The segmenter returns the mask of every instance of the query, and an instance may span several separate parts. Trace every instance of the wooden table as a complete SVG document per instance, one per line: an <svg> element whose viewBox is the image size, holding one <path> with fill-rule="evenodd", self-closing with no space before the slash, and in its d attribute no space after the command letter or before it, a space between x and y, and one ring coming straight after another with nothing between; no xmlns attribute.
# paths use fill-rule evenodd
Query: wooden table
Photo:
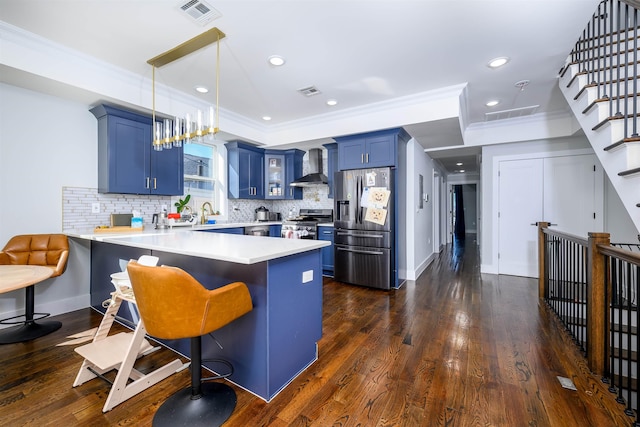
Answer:
<svg viewBox="0 0 640 427"><path fill-rule="evenodd" d="M40 323L34 322L49 315L42 315L38 319L34 319L34 285L49 278L53 273L53 269L45 266L25 265L0 265L0 293L4 293L24 288L26 288L25 304L25 314L5 319L0 320L0 324L17 324L21 325L0 330L0 344L5 344L21 342L31 340L48 334L60 328L62 323L55 321L51 321ZM24 321L13 321L15 319L24 317Z"/></svg>

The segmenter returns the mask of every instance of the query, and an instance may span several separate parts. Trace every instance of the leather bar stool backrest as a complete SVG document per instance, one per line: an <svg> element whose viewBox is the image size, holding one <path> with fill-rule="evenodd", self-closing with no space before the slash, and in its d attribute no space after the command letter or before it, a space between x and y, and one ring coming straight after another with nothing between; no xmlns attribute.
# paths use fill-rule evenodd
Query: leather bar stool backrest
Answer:
<svg viewBox="0 0 640 427"><path fill-rule="evenodd" d="M241 282L234 282L210 291L189 274L180 268L167 266L144 266L132 259L127 268L141 318L144 322L148 334L161 339L178 339L195 337L207 334L224 326L239 317L251 311L253 307L250 294L246 285Z"/></svg>
<svg viewBox="0 0 640 427"><path fill-rule="evenodd" d="M31 234L27 235L18 235L11 238L0 253L0 264L7 265L33 265L46 266L51 268L55 271L51 277L55 277L63 274L66 268L69 252L69 248L67 236L63 234Z"/></svg>

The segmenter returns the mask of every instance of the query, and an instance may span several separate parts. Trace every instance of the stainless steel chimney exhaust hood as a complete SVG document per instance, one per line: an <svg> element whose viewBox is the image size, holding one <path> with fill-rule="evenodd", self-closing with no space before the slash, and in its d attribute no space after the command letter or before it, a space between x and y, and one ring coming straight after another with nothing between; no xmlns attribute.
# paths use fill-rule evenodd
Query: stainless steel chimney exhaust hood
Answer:
<svg viewBox="0 0 640 427"><path fill-rule="evenodd" d="M323 168L322 149L315 148L308 150L309 169L310 167L309 174L308 174L294 181L289 185L296 187L307 187L321 185L327 185L328 181L327 176L323 174Z"/></svg>

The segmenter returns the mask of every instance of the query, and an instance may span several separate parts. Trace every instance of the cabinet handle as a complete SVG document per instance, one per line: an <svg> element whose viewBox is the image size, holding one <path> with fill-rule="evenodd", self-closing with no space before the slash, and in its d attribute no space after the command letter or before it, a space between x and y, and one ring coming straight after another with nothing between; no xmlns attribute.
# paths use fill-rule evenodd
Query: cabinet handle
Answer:
<svg viewBox="0 0 640 427"><path fill-rule="evenodd" d="M146 178L145 188L148 189L150 188L150 179L151 178L147 177Z"/></svg>
<svg viewBox="0 0 640 427"><path fill-rule="evenodd" d="M157 184L156 180L157 182L156 178L153 179L154 183L154 190L158 189L157 188Z"/></svg>
<svg viewBox="0 0 640 427"><path fill-rule="evenodd" d="M366 153L366 163L369 163L369 153Z"/></svg>
<svg viewBox="0 0 640 427"><path fill-rule="evenodd" d="M361 163L364 163L364 154L361 154Z"/></svg>
<svg viewBox="0 0 640 427"><path fill-rule="evenodd" d="M293 188L290 188L290 196L293 196Z"/></svg>

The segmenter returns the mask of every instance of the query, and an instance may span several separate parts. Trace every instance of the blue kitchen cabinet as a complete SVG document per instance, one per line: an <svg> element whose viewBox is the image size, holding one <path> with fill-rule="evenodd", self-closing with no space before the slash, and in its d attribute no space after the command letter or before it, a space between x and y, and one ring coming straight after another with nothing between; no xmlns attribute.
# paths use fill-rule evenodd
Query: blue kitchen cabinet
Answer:
<svg viewBox="0 0 640 427"><path fill-rule="evenodd" d="M333 198L334 185L333 187L334 174L338 169L338 143L331 143L322 145L327 149L328 158L327 173L329 191L328 192L328 198Z"/></svg>
<svg viewBox="0 0 640 427"><path fill-rule="evenodd" d="M302 177L303 173L303 163L304 151L296 149L292 149L284 151L285 159L285 199L292 200L299 200L303 199L303 189L300 187L293 187L289 185L295 180Z"/></svg>
<svg viewBox="0 0 640 427"><path fill-rule="evenodd" d="M285 182L285 174L286 166L284 154L278 150L264 150L265 172L265 199L284 199L286 191Z"/></svg>
<svg viewBox="0 0 640 427"><path fill-rule="evenodd" d="M183 195L183 148L173 148L169 150L155 151L152 147L152 117L105 105L100 105L90 110L98 120L98 189L100 193L175 195Z"/></svg>
<svg viewBox="0 0 640 427"><path fill-rule="evenodd" d="M213 229L199 230L197 231L207 232L218 233L231 234L235 234L244 235L244 227L229 227L227 228L219 228Z"/></svg>
<svg viewBox="0 0 640 427"><path fill-rule="evenodd" d="M239 141L234 141L226 144L228 160L228 197L231 199L264 199L265 193L264 150L246 143Z"/></svg>
<svg viewBox="0 0 640 427"><path fill-rule="evenodd" d="M274 225L270 225L269 228L270 228L269 235L271 237L281 237L281 230L282 226L278 224Z"/></svg>
<svg viewBox="0 0 640 427"><path fill-rule="evenodd" d="M402 129L392 129L388 130L380 131L369 133L335 138L338 145L338 170L358 169L380 167L393 167L397 166L397 155L398 139L403 136L404 132Z"/></svg>
<svg viewBox="0 0 640 427"><path fill-rule="evenodd" d="M265 165L265 199L284 199L291 200L303 198L303 190L299 187L291 187L290 183L302 176L304 151L296 149L284 150L272 150L268 149L264 151Z"/></svg>
<svg viewBox="0 0 640 427"><path fill-rule="evenodd" d="M321 251L322 265L323 275L329 276L333 277L334 273L334 228L330 226L325 226L319 225L317 229L317 236L318 240L330 241L332 245L322 248Z"/></svg>

